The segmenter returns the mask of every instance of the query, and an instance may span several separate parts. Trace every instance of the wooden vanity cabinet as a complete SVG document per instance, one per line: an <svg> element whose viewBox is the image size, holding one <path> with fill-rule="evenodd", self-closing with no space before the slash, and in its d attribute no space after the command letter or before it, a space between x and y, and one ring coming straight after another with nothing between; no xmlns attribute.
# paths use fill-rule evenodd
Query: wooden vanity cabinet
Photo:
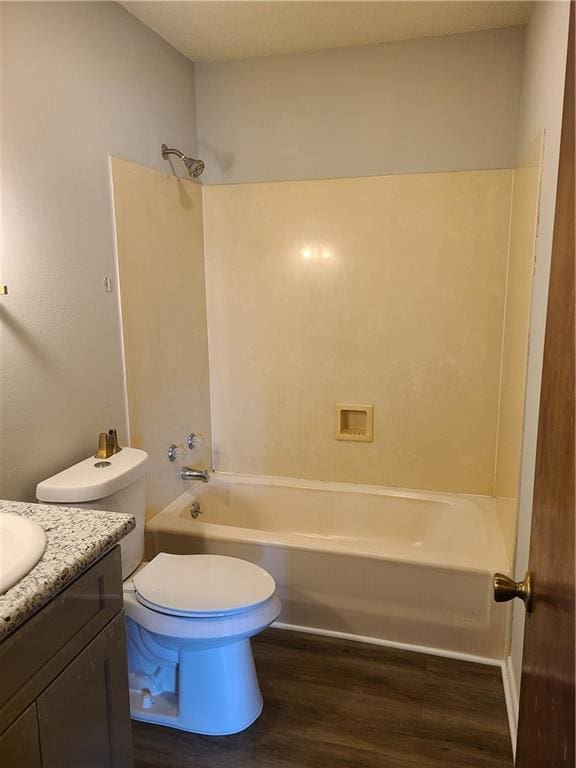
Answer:
<svg viewBox="0 0 576 768"><path fill-rule="evenodd" d="M79 577L22 626L0 643L0 767L11 768L130 768L132 764L131 733L122 593L120 550L116 547Z"/></svg>
<svg viewBox="0 0 576 768"><path fill-rule="evenodd" d="M36 707L33 703L17 718L15 722L0 735L0 765L4 767L21 766L28 768L42 768L36 711Z"/></svg>

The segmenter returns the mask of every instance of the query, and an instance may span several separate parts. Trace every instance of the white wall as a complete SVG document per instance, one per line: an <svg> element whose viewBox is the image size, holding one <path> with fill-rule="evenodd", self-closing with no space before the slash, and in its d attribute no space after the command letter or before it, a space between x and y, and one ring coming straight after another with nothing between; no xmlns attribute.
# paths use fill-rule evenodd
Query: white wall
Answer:
<svg viewBox="0 0 576 768"><path fill-rule="evenodd" d="M115 3L15 3L2 3L2 142L1 173L3 213L1 239L0 281L9 284L9 296L0 297L0 498L33 499L36 481L93 452L99 431L117 425L126 440L126 421L117 292L104 292L104 278L115 274L114 238L108 154L166 170L158 149L163 141L193 153L196 148L193 64Z"/></svg>
<svg viewBox="0 0 576 768"><path fill-rule="evenodd" d="M536 266L533 285L531 324L526 397L515 573L516 578L523 578L528 565L529 546L543 352L557 181L569 16L569 2L537 2L527 33L519 129L518 158L524 158L540 129L545 129L545 141L541 190L539 230L536 242ZM513 610L511 649L512 686L519 693L524 626L524 607L516 601Z"/></svg>
<svg viewBox="0 0 576 768"><path fill-rule="evenodd" d="M198 151L206 163L205 183L349 177L395 173L498 168L514 166L519 95L521 86L524 28L516 28L350 48L196 65Z"/></svg>

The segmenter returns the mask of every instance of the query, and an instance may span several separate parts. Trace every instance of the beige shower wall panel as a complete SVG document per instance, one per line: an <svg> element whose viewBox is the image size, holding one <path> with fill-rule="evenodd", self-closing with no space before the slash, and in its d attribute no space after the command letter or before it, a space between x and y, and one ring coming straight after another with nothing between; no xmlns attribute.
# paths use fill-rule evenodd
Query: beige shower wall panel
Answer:
<svg viewBox="0 0 576 768"><path fill-rule="evenodd" d="M510 239L506 305L502 362L502 371L495 485L498 512L506 546L509 562L513 562L515 542L517 503L519 488L528 347L530 312L540 181L540 162L537 166L520 168L514 170L510 225Z"/></svg>
<svg viewBox="0 0 576 768"><path fill-rule="evenodd" d="M265 183L204 187L205 235L215 466L226 471L490 494L493 490L510 202L512 171L502 170L296 182ZM374 404L374 441L370 443L336 441L334 431L335 403Z"/></svg>
<svg viewBox="0 0 576 768"><path fill-rule="evenodd" d="M129 418L132 446L145 449L149 455L147 474L147 515L151 516L167 505L187 487L179 478L180 462L170 464L165 453L172 442L182 443L191 430L206 437L203 448L186 457L190 466L211 467L210 403L203 244L202 189L200 185L114 158L112 166Z"/></svg>

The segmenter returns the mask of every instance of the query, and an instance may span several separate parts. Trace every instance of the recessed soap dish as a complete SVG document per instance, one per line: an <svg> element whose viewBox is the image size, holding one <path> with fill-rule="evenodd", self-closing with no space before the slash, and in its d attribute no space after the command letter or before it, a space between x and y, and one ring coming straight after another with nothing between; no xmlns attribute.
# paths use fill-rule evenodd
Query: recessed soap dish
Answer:
<svg viewBox="0 0 576 768"><path fill-rule="evenodd" d="M336 404L336 432L335 436L337 440L372 442L374 438L373 433L373 406L361 404Z"/></svg>

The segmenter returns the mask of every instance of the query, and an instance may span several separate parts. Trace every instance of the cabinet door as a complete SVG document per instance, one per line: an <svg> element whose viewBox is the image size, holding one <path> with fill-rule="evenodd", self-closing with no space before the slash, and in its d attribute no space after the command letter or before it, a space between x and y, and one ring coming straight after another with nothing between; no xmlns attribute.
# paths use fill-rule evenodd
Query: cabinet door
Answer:
<svg viewBox="0 0 576 768"><path fill-rule="evenodd" d="M122 612L78 655L37 700L39 729L43 768L130 768L132 764L131 733L124 625Z"/></svg>
<svg viewBox="0 0 576 768"><path fill-rule="evenodd" d="M33 703L9 728L0 735L0 767L5 768L41 768L41 764L36 707Z"/></svg>

